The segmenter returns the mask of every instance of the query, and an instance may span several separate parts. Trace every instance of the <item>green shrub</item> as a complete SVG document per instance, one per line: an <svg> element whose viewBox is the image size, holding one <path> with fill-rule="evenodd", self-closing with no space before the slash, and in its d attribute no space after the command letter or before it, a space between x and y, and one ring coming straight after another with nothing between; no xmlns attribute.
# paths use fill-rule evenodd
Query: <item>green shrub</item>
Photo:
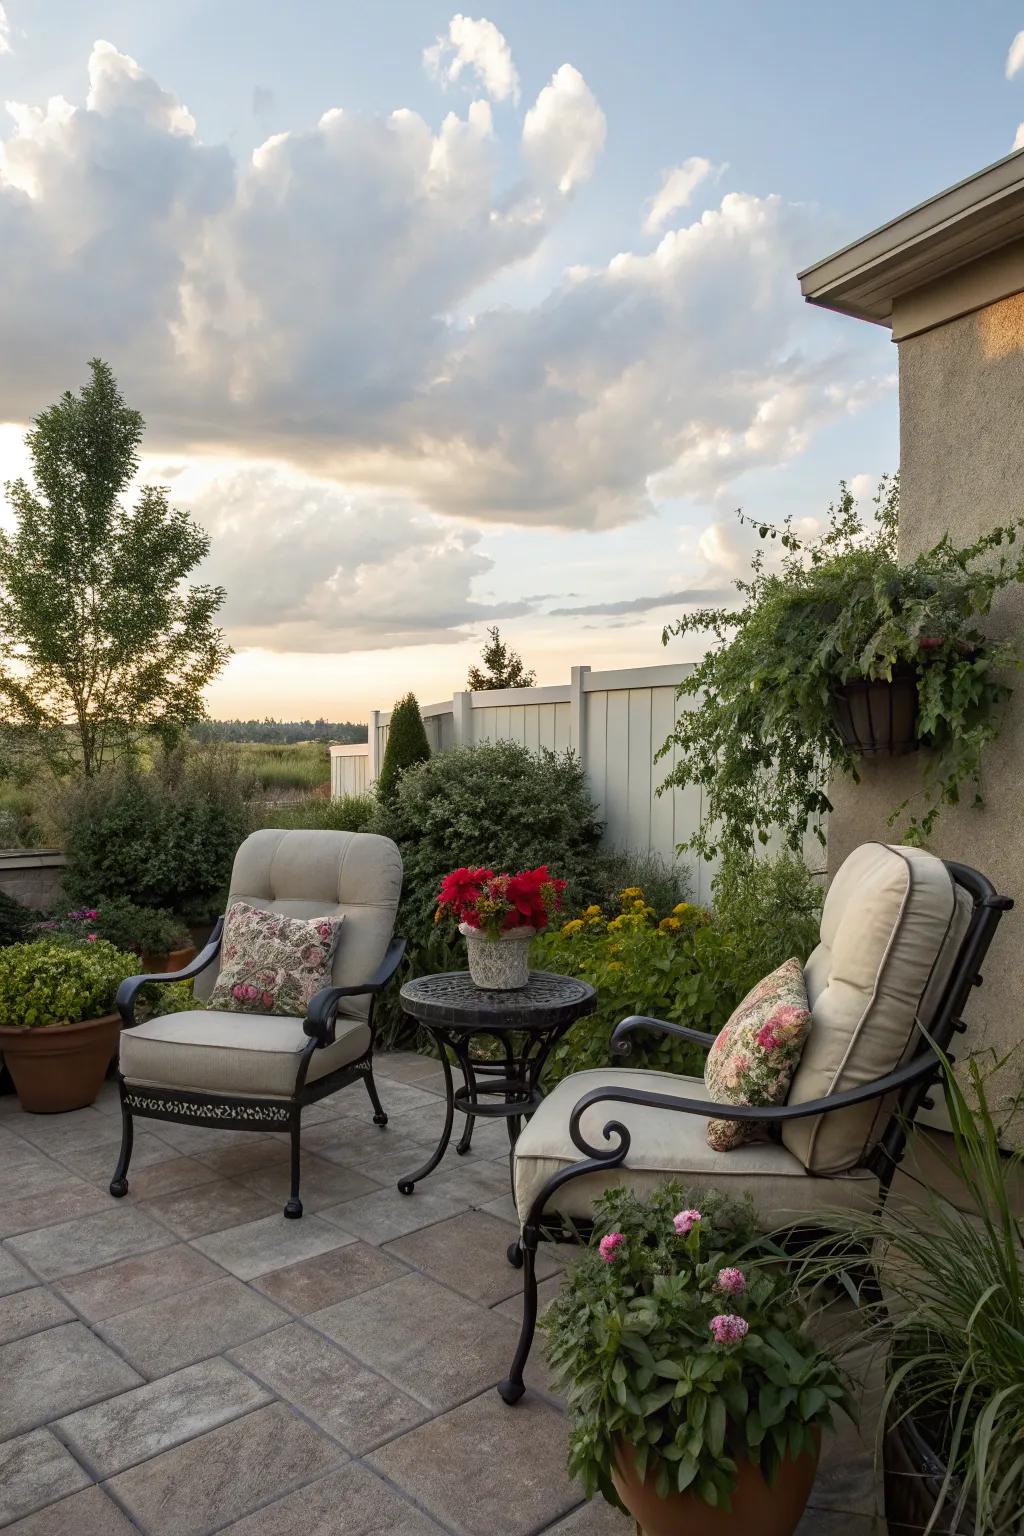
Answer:
<svg viewBox="0 0 1024 1536"><path fill-rule="evenodd" d="M417 700L410 692L395 704L390 720L388 737L383 760L377 783L377 796L386 804L394 799L401 776L413 767L430 759L431 754Z"/></svg>
<svg viewBox="0 0 1024 1536"><path fill-rule="evenodd" d="M601 826L579 761L571 753L557 754L543 749L538 755L513 742L453 748L408 771L400 780L393 803L382 808L371 829L392 837L402 851L405 879L398 929L409 939L409 974L466 967L465 942L434 922L435 901L443 876L463 864L515 870L548 864L552 874L568 881L567 902L585 902L594 891ZM393 1037L400 1016L395 995L387 993L382 1016Z"/></svg>
<svg viewBox="0 0 1024 1536"><path fill-rule="evenodd" d="M158 757L150 773L127 766L78 784L64 802L65 849L68 861L64 885L71 899L97 906L103 898L126 898L144 906L170 909L188 921L201 922L222 909L235 852L249 829L248 788L236 754L224 748L183 746Z"/></svg>
<svg viewBox="0 0 1024 1536"><path fill-rule="evenodd" d="M21 942L29 936L36 921L36 915L27 907L6 892L0 891L0 946L6 946Z"/></svg>
<svg viewBox="0 0 1024 1536"><path fill-rule="evenodd" d="M137 953L161 954L188 946L191 942L189 933L180 920L169 910L141 907L124 897L102 898L98 907L75 909L39 923L39 931L44 936L73 943L86 943L98 936L121 950Z"/></svg>
<svg viewBox="0 0 1024 1536"><path fill-rule="evenodd" d="M662 919L638 886L620 892L617 915L610 916L596 903L554 931L540 935L533 943L530 962L537 968L580 977L598 989L597 1012L574 1025L553 1050L544 1077L549 1084L574 1071L614 1064L609 1039L616 1024L629 1015L642 1014L716 1034L738 1003L756 982L792 955L804 961L817 942L821 895L807 867L793 855L783 854L772 860L729 859L714 884L715 906L711 913L685 902ZM642 1033L635 1036L628 1064L702 1076L706 1054L698 1046L663 1036Z"/></svg>
<svg viewBox="0 0 1024 1536"><path fill-rule="evenodd" d="M137 956L120 951L103 939L76 947L54 940L41 939L33 942L12 945L0 950L0 1024L6 1027L38 1028L97 1017L112 1012L117 988L123 980L137 972Z"/></svg>
<svg viewBox="0 0 1024 1536"><path fill-rule="evenodd" d="M377 816L378 806L374 798L368 795L343 797L332 799L311 795L288 803L270 804L258 804L254 807L253 822L254 826L294 829L336 830L361 832L369 829Z"/></svg>
<svg viewBox="0 0 1024 1536"><path fill-rule="evenodd" d="M680 862L668 863L654 850L614 850L602 853L598 860L595 878L594 901L605 907L614 908L619 895L625 888L638 887L643 891L647 901L660 917L670 913L677 904L688 901L691 895L691 880L688 868Z"/></svg>

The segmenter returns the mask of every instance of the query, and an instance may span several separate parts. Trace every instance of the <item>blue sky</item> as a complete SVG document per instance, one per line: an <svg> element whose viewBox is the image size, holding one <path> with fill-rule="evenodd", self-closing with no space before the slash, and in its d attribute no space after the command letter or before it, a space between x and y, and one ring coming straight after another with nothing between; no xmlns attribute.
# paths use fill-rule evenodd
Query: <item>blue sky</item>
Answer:
<svg viewBox="0 0 1024 1536"><path fill-rule="evenodd" d="M411 685L427 700L458 687L487 622L498 621L547 682L563 679L572 661L619 665L661 661L660 630L684 597L721 593L748 558L731 509L813 520L845 475L861 490L898 459L894 350L886 332L803 307L794 272L1010 150L1024 115L1024 66L1007 74L1008 51L1024 24L1022 3L769 4L519 0L465 13L435 3L241 0L4 0L0 45L0 100L23 104L0 125L0 353L0 475L19 472L24 421L82 374L92 352L108 357L150 425L146 467L210 528L212 573L230 589L224 622L238 653L209 698L213 712L361 714ZM667 174L681 168L690 196L653 203Z"/></svg>

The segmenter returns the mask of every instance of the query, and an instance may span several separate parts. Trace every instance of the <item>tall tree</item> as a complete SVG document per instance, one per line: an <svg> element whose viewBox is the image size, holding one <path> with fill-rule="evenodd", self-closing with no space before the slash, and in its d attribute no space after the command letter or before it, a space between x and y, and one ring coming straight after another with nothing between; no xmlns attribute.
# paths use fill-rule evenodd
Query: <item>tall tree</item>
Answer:
<svg viewBox="0 0 1024 1536"><path fill-rule="evenodd" d="M530 687L536 684L536 673L526 669L520 656L501 640L499 628L494 626L488 628L489 641L484 645L481 655L483 669L474 665L468 670L467 687L475 691Z"/></svg>
<svg viewBox="0 0 1024 1536"><path fill-rule="evenodd" d="M223 667L231 651L214 619L226 596L222 587L187 584L187 579L208 551L210 540L185 511L170 507L164 487L141 486L130 508L121 499L137 473L144 418L124 402L108 364L94 358L89 381L76 396L70 392L38 416L27 436L35 487L19 478L4 487L15 517L14 531L0 531L0 695L15 736L36 742L59 770L78 769L90 777L151 731L168 739L205 714L201 690Z"/></svg>
<svg viewBox="0 0 1024 1536"><path fill-rule="evenodd" d="M384 802L393 800L402 774L411 767L430 758L431 753L418 703L411 692L395 703L391 716L387 741L377 784L377 797Z"/></svg>

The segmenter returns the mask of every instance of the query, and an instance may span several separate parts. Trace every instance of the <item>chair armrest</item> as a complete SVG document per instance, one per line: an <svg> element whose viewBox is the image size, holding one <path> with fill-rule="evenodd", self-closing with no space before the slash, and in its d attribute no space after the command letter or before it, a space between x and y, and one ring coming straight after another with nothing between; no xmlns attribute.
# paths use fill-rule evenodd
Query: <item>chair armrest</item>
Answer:
<svg viewBox="0 0 1024 1536"><path fill-rule="evenodd" d="M799 1103L774 1106L752 1106L714 1103L616 1085L591 1090L578 1101L570 1115L570 1135L575 1146L589 1159L622 1161L630 1141L628 1129L619 1122L611 1120L603 1129L604 1140L610 1141L613 1133L620 1137L614 1148L594 1147L587 1142L580 1129L581 1116L593 1105L604 1102L626 1103L699 1115L704 1117L774 1124L831 1112L871 1101L936 1076L941 1070L940 1058L929 1049L883 1077L836 1094Z"/></svg>
<svg viewBox="0 0 1024 1536"><path fill-rule="evenodd" d="M205 947L190 963L179 971L141 975L128 978L120 984L116 996L115 1005L122 1018L124 1028L133 1028L136 1024L134 1010L138 994L143 986L149 983L171 983L191 979L198 975L212 963L220 951L224 922L221 916L216 924Z"/></svg>
<svg viewBox="0 0 1024 1536"><path fill-rule="evenodd" d="M335 1018L339 1002L346 997L379 994L393 977L404 955L407 942L405 938L393 937L379 966L370 979L362 984L323 988L313 996L308 1006L307 1016L303 1024L304 1033L322 1045L330 1044L333 1039Z"/></svg>
<svg viewBox="0 0 1024 1536"><path fill-rule="evenodd" d="M627 1036L633 1033L646 1030L686 1040L699 1045L706 1050L713 1046L716 1036L662 1020L645 1016L630 1016L619 1023L615 1028L611 1037L611 1048L616 1054L628 1055L632 1048Z"/></svg>

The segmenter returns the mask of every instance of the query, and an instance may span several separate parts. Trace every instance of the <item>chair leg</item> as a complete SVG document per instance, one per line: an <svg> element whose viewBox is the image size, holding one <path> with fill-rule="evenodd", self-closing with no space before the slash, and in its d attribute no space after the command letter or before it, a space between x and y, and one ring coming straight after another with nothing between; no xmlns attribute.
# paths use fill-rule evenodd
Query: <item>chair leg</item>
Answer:
<svg viewBox="0 0 1024 1536"><path fill-rule="evenodd" d="M119 1156L114 1175L109 1186L110 1195L118 1199L124 1197L129 1189L127 1175L133 1147L133 1117L124 1100L124 1094L122 1088L121 1101L122 1125L122 1138Z"/></svg>
<svg viewBox="0 0 1024 1536"><path fill-rule="evenodd" d="M508 1377L500 1383L497 1390L506 1404L513 1405L523 1396L525 1389L523 1374L530 1352L535 1332L538 1307L538 1299L536 1273L536 1258L539 1236L537 1228L526 1226L523 1231L519 1247L524 1275L523 1315L520 1336Z"/></svg>
<svg viewBox="0 0 1024 1536"><path fill-rule="evenodd" d="M388 1115L384 1110L377 1091L371 1061L364 1078L367 1090L374 1112L372 1122L382 1128L388 1124Z"/></svg>
<svg viewBox="0 0 1024 1536"><path fill-rule="evenodd" d="M304 1210L299 1196L301 1163L300 1131L301 1121L301 1110L296 1108L293 1112L290 1127L291 1181L289 1198L284 1208L284 1217L291 1219L301 1218Z"/></svg>

